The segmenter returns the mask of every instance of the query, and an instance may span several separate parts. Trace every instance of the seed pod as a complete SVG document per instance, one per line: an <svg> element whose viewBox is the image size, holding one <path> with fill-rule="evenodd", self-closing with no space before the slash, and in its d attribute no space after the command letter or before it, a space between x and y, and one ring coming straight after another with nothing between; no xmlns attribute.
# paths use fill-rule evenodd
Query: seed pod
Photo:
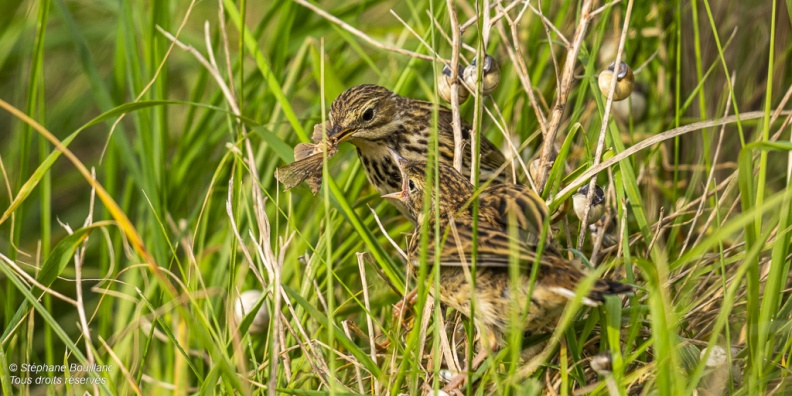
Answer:
<svg viewBox="0 0 792 396"><path fill-rule="evenodd" d="M617 54L619 43L618 37L607 36L603 39L600 45L598 53L598 63L599 67L605 67L614 61L612 60L615 59Z"/></svg>
<svg viewBox="0 0 792 396"><path fill-rule="evenodd" d="M537 158L530 162L529 167L529 172L531 177L535 184L538 179L540 169L539 164L541 159Z"/></svg>
<svg viewBox="0 0 792 396"><path fill-rule="evenodd" d="M613 103L612 107L612 111L615 117L623 122L629 122L631 116L633 121L634 122L638 122L643 119L644 114L645 116L647 102L646 97L639 89L635 89L628 99L618 102Z"/></svg>
<svg viewBox="0 0 792 396"><path fill-rule="evenodd" d="M449 66L445 66L442 71L442 72L438 77L438 93L443 100L451 104L451 96L452 74ZM465 103L469 96L469 92L459 83L458 92L459 104ZM465 69L460 65L458 69L458 78L462 77Z"/></svg>
<svg viewBox="0 0 792 396"><path fill-rule="evenodd" d="M634 86L634 76L632 71L628 65L624 62L621 62L617 71L615 68L615 63L611 64L607 69L601 72L598 78L598 85L603 95L608 96L612 77L614 72L617 73L617 79L613 96L613 101L620 101L629 97L633 90Z"/></svg>
<svg viewBox="0 0 792 396"><path fill-rule="evenodd" d="M603 190L599 186L595 186L595 190L590 207L588 215L588 219L586 223L590 224L599 220L602 216L604 212L605 203L605 195ZM586 204L586 200L589 190L588 183L579 189L577 193L573 197L573 208L578 219L582 221Z"/></svg>
<svg viewBox="0 0 792 396"><path fill-rule="evenodd" d="M612 371L612 360L610 352L606 351L598 354L592 357L590 361L590 365L593 370L598 374L604 376L610 375Z"/></svg>
<svg viewBox="0 0 792 396"><path fill-rule="evenodd" d="M235 316L237 323L241 323L245 316L254 309L261 296L262 292L258 290L249 290L240 294L235 304ZM262 304L250 325L248 331L253 334L262 332L268 327L270 319L266 304Z"/></svg>
<svg viewBox="0 0 792 396"><path fill-rule="evenodd" d="M500 68L496 61L490 56L485 54L484 61L482 65L482 94L486 96L491 94L498 86L500 78ZM475 89L478 82L477 60L475 57L470 66L466 67L463 74L465 83L470 89Z"/></svg>

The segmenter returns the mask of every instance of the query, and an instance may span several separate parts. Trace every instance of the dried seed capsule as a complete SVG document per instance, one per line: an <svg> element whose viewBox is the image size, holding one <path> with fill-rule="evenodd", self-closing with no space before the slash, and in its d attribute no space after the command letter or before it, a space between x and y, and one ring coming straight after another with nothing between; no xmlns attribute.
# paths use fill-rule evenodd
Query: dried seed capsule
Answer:
<svg viewBox="0 0 792 396"><path fill-rule="evenodd" d="M598 374L604 376L610 375L612 371L612 360L610 352L606 351L598 354L592 357L590 361L590 365L593 370Z"/></svg>
<svg viewBox="0 0 792 396"><path fill-rule="evenodd" d="M482 65L482 94L486 96L491 94L498 86L500 78L500 71L499 66L495 60L490 55L485 55L483 64ZM477 59L475 57L470 65L464 69L464 81L467 86L472 89L476 89L478 81Z"/></svg>
<svg viewBox="0 0 792 396"><path fill-rule="evenodd" d="M605 205L605 195L603 190L599 186L595 186L595 190L589 210L587 223L590 224L599 220L603 216ZM582 221L586 204L586 200L589 190L589 185L587 184L579 189L577 193L573 197L573 206L576 216Z"/></svg>
<svg viewBox="0 0 792 396"><path fill-rule="evenodd" d="M631 116L633 121L634 122L638 122L643 119L646 112L646 106L647 104L646 97L639 89L635 89L628 99L618 102L613 103L612 107L612 111L615 117L625 123L629 121Z"/></svg>
<svg viewBox="0 0 792 396"><path fill-rule="evenodd" d="M451 104L451 96L452 74L449 66L445 66L442 72L438 77L438 93L443 100ZM461 104L465 102L469 96L469 92L459 83L458 92L459 103ZM460 65L458 71L458 78L462 77L465 69Z"/></svg>
<svg viewBox="0 0 792 396"><path fill-rule="evenodd" d="M617 71L615 67L615 63L610 65L607 69L600 73L598 79L598 83L601 93L607 97L609 93L609 89L613 73L617 73L617 79L613 96L613 101L620 101L629 97L633 90L634 86L634 76L632 71L628 65L624 62L621 62Z"/></svg>
<svg viewBox="0 0 792 396"><path fill-rule="evenodd" d="M235 303L235 316L237 323L241 323L245 316L254 309L261 296L262 292L258 290L249 290L240 294ZM268 327L270 319L266 304L262 304L250 325L248 331L251 333L259 333L263 331Z"/></svg>

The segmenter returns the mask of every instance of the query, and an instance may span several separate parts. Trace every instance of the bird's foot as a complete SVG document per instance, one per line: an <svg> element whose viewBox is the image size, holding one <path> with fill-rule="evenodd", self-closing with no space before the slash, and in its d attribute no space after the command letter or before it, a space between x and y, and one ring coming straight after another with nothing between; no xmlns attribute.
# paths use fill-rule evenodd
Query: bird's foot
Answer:
<svg viewBox="0 0 792 396"><path fill-rule="evenodd" d="M408 306L411 306L415 304L417 300L417 293L418 289L416 288L406 294L404 298L395 304L394 305L392 311L393 317L400 320L404 323L407 316Z"/></svg>
<svg viewBox="0 0 792 396"><path fill-rule="evenodd" d="M459 392L462 387L466 382L468 377L468 373L461 373L453 377L449 382L442 390L450 394L454 393ZM477 369L489 355L489 351L480 351L474 358L471 364L468 369L468 372L471 372Z"/></svg>

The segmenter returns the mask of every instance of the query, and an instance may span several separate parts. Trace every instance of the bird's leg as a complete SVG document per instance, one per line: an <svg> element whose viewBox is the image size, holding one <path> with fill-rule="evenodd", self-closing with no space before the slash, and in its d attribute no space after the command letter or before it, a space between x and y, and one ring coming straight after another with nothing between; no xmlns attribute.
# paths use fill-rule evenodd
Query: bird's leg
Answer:
<svg viewBox="0 0 792 396"><path fill-rule="evenodd" d="M456 375L442 390L449 393L461 388L466 382L468 374L476 370L490 354L490 353L498 348L498 337L491 327L483 326L486 330L478 333L482 336L480 348L476 355L471 362L468 362L466 372ZM486 343L484 340L486 337Z"/></svg>
<svg viewBox="0 0 792 396"><path fill-rule="evenodd" d="M394 318L404 318L405 305L414 305L417 300L417 296L418 288L415 288L406 294L404 298L398 302L393 306L393 314Z"/></svg>

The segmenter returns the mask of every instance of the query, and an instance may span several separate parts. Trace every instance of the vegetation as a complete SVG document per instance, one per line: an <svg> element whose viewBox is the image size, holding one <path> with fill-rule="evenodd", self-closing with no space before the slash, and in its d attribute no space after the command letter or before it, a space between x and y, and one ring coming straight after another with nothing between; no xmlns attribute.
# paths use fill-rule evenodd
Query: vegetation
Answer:
<svg viewBox="0 0 792 396"><path fill-rule="evenodd" d="M792 350L790 284L792 169L788 100L792 91L790 12L785 1L593 1L593 15L583 12L591 1L504 2L485 13L488 2L396 1L295 1L143 2L0 1L0 301L0 384L3 394L37 393L159 394L163 393L416 394L443 387L441 369L464 367L475 331L467 320L432 303L426 287L420 287L416 306L400 318L392 308L416 284L393 245L404 248L412 225L370 188L351 145L343 145L325 168L322 189L315 197L305 185L285 193L274 178L274 169L294 161L293 145L309 141L314 125L323 121L332 99L351 85L374 82L402 95L438 101L435 81L444 63L421 58L452 59L450 4L455 6L461 34L463 65L484 49L501 64L501 84L491 96L461 105L462 116L505 151L513 144L526 165L542 151L541 113L550 125L554 108L561 112L555 144L561 149L544 195L556 210L593 174L606 193L615 247L599 244L568 209L548 232L593 274L636 285L634 297L611 298L600 308L581 307L579 292L555 332L529 337L494 355L470 376L481 383L461 390L469 394L788 394ZM646 100L645 114L609 115L637 104L637 93L612 108L598 89L597 77L619 54L634 69L637 88ZM244 290L260 289L271 320L262 333L248 333L253 314L240 323L234 319L235 298ZM612 374L594 374L588 359L605 350L612 355ZM563 66L583 23L587 26L571 74ZM67 365L66 372L22 372L22 364ZM518 344L544 352L521 360ZM708 358L723 352L726 363L707 365ZM564 108L554 106L559 97L567 97Z"/></svg>

